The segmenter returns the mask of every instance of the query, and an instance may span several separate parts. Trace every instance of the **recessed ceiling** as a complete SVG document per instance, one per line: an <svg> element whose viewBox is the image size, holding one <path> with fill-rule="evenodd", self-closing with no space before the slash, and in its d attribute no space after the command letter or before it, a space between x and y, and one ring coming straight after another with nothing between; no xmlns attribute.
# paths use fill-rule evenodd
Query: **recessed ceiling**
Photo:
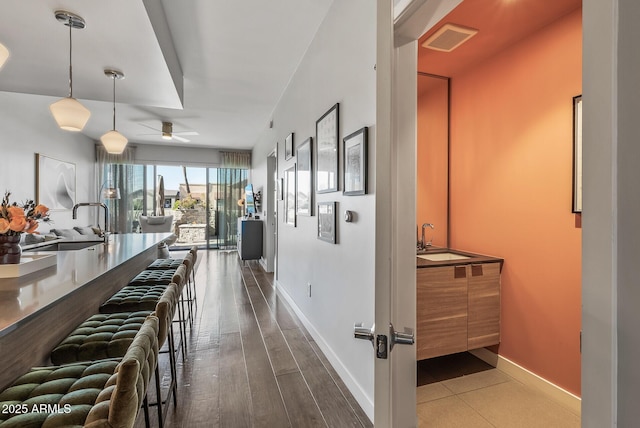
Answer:
<svg viewBox="0 0 640 428"><path fill-rule="evenodd" d="M418 54L418 71L444 76L452 77L485 59L494 55L550 23L581 7L583 0L555 0L551 1L533 0L469 0L461 3L420 38ZM448 22L479 30L477 34L451 52L442 52L421 47L422 43Z"/></svg>
<svg viewBox="0 0 640 428"><path fill-rule="evenodd" d="M68 71L69 51L68 28L55 20L54 11L61 9L83 16L87 28L73 31L73 71L74 95L93 113L83 133L96 140L111 127L112 82L104 74L105 67L122 70L127 77L117 83L117 127L131 142L205 147L250 149L267 126L274 108L327 12L333 0L283 0L276 2L253 0L234 2L216 0L112 0L108 2L93 0L4 0L0 17L0 41L11 50L11 57L0 72L0 91L40 95L50 103L68 95ZM164 140L143 124L156 123L160 129L162 120L172 122L175 131L186 130L198 133L189 137L189 143Z"/></svg>

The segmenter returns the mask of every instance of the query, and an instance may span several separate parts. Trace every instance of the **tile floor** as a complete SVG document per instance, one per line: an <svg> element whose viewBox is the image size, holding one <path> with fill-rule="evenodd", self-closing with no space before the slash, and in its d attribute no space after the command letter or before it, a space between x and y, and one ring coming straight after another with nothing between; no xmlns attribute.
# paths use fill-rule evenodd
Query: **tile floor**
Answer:
<svg viewBox="0 0 640 428"><path fill-rule="evenodd" d="M493 427L504 428L565 428L580 427L580 417L536 390L523 384L467 353L463 353L418 362L417 412L419 427L450 428L489 428Z"/></svg>

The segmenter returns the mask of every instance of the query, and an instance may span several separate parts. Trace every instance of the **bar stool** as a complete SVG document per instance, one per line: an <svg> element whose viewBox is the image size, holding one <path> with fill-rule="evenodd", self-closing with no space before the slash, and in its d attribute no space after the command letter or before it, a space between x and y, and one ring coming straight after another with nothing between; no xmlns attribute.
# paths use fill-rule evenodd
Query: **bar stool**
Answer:
<svg viewBox="0 0 640 428"><path fill-rule="evenodd" d="M122 358L126 353L149 315L155 315L158 319L158 347L162 348L168 337L168 348L171 379L166 402L167 406L173 394L174 409L177 405L177 380L172 321L179 298L176 284L172 283L166 289L157 304L154 312L144 311L93 315L81 324L51 352L51 360L54 364L58 365L111 358ZM156 370L156 392L159 418L161 427L163 421L162 396L159 379L159 370Z"/></svg>
<svg viewBox="0 0 640 428"><path fill-rule="evenodd" d="M193 325L193 314L195 301L194 296L195 290L190 289L194 283L192 280L192 272L194 260L194 255L190 252L188 252L184 259L158 259L153 262L147 267L146 271L176 271L179 266L184 264L187 269L185 276L186 283L185 288L187 297L186 298L188 314L187 314L191 328Z"/></svg>
<svg viewBox="0 0 640 428"><path fill-rule="evenodd" d="M88 426L133 426L139 410L145 398L150 376L157 368L157 351L158 319L153 316L148 316L121 361L114 359L76 363L71 365L34 368L19 378L9 387L0 393L0 402L12 405L7 407L7 411L0 412L0 426L9 428L38 426L55 427ZM145 419L148 427L148 416L145 412ZM35 405L38 411L32 411Z"/></svg>
<svg viewBox="0 0 640 428"><path fill-rule="evenodd" d="M158 270L146 270L142 272L100 306L99 312L103 314L127 312L133 312L143 310L152 310L155 305L166 288L171 283L176 283L178 296L182 295L184 288L187 269L185 265L181 265L175 272ZM186 320L183 305L180 301L177 305L179 329L181 341L180 346L183 361L185 360L186 348Z"/></svg>

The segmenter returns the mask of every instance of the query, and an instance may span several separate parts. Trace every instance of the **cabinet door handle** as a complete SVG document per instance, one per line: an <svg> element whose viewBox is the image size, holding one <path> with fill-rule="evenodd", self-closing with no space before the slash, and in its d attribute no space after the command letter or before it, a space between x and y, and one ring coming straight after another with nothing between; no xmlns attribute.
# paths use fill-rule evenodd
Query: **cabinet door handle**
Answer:
<svg viewBox="0 0 640 428"><path fill-rule="evenodd" d="M457 279L462 278L466 278L466 266L455 266L454 269L454 278Z"/></svg>
<svg viewBox="0 0 640 428"><path fill-rule="evenodd" d="M483 276L483 268L482 264L471 265L471 273L473 277L478 276Z"/></svg>

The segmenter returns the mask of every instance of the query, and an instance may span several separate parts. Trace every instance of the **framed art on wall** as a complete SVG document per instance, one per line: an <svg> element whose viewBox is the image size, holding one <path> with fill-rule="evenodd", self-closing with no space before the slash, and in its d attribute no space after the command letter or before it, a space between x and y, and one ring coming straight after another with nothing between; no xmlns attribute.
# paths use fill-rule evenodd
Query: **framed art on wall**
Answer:
<svg viewBox="0 0 640 428"><path fill-rule="evenodd" d="M294 165L286 170L285 169L284 182L284 222L289 225L296 227L296 166Z"/></svg>
<svg viewBox="0 0 640 428"><path fill-rule="evenodd" d="M59 160L38 153L36 156L36 203L45 205L53 211L66 210L71 210L76 202L76 164Z"/></svg>
<svg viewBox="0 0 640 428"><path fill-rule="evenodd" d="M344 138L343 145L343 171L344 195L363 195L367 193L367 140L368 128L364 127Z"/></svg>
<svg viewBox="0 0 640 428"><path fill-rule="evenodd" d="M336 201L331 202L320 202L317 204L318 222L318 239L335 244L336 242Z"/></svg>
<svg viewBox="0 0 640 428"><path fill-rule="evenodd" d="M294 133L290 133L286 138L285 141L285 160L288 160L292 158L294 153L293 148L294 137Z"/></svg>
<svg viewBox="0 0 640 428"><path fill-rule="evenodd" d="M296 211L298 215L313 216L313 194L312 155L312 138L310 137L296 148L297 174L296 184L297 186L296 197Z"/></svg>
<svg viewBox="0 0 640 428"><path fill-rule="evenodd" d="M333 192L338 190L338 171L339 159L338 155L339 143L339 104L335 103L316 123L316 191L319 193Z"/></svg>

